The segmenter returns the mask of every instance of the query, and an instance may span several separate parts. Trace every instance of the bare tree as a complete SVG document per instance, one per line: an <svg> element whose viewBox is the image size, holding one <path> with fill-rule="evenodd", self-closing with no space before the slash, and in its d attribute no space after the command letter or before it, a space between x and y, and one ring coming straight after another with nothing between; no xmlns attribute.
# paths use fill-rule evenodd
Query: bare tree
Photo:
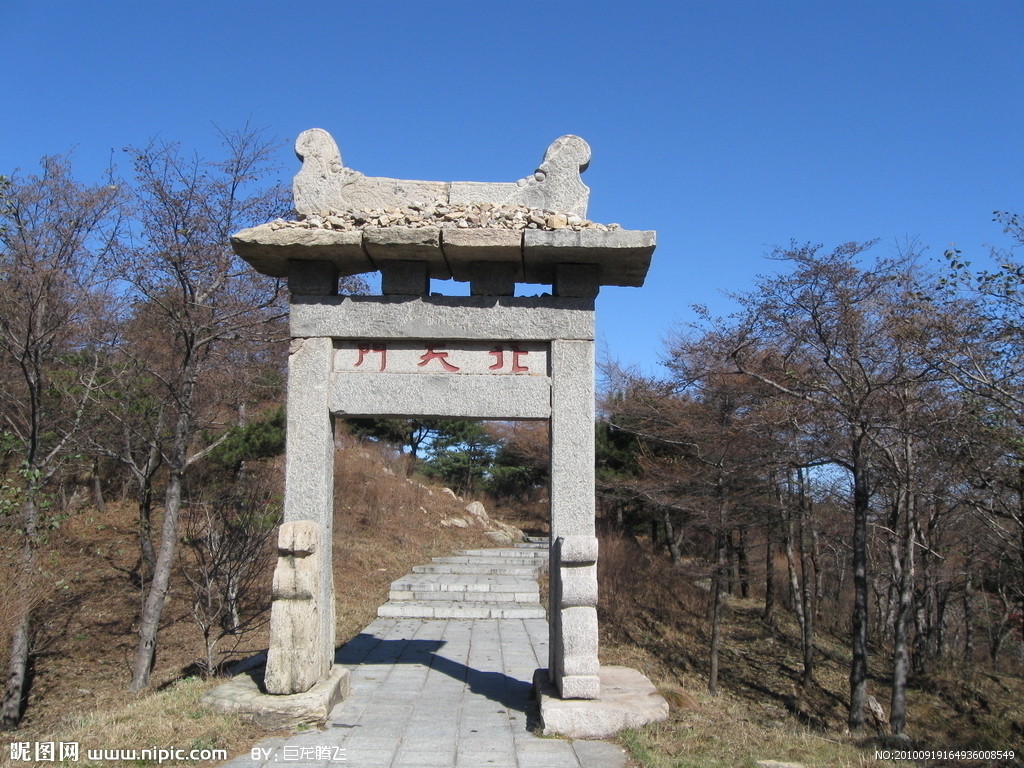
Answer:
<svg viewBox="0 0 1024 768"><path fill-rule="evenodd" d="M724 596L743 577L745 546L729 543L748 526L759 508L763 507L767 489L764 457L768 454L762 436L754 426L753 415L761 405L759 390L740 378L723 372L721 363L704 346L679 339L670 352L670 365L674 375L669 381L654 381L635 376L618 379L618 395L606 406L608 420L619 430L629 431L637 440L638 476L625 484L655 519L660 517L672 562L680 565L685 541L695 550L695 532L713 556L710 563L708 691L717 693Z"/></svg>
<svg viewBox="0 0 1024 768"><path fill-rule="evenodd" d="M218 668L218 643L229 637L239 641L249 632L261 625L269 606L269 600L252 609L249 604L256 602L256 589L268 573L270 539L279 521L279 512L264 494L250 493L242 496L213 501L195 500L185 506L182 536L181 569L192 596L191 612L203 636L205 657L203 668L206 675L214 675Z"/></svg>
<svg viewBox="0 0 1024 768"><path fill-rule="evenodd" d="M979 403L974 431L989 439L985 441L975 440L969 458L977 473L975 492L969 500L994 545L994 559L1003 562L1001 569L1009 577L1005 582L1017 611L1024 612L1024 475L1020 468L1024 462L1021 446L1024 433L1024 264L1013 250L1024 246L1024 221L1019 214L998 211L993 215L1011 241L1011 248L993 249L991 256L997 266L991 270L973 268L958 249L946 253L952 271L939 295L948 302L963 302L964 295L970 298L975 310L969 327L962 329L958 344L949 345L943 358L948 371L968 397Z"/></svg>
<svg viewBox="0 0 1024 768"><path fill-rule="evenodd" d="M928 338L928 329L913 327L925 317L910 259L877 262L870 268L861 268L856 261L869 245L850 243L824 255L816 245L777 251L775 257L793 265L789 275L762 279L753 293L740 297L743 308L731 356L737 371L812 409L814 423L806 425L820 436L822 457L849 473L851 492L854 601L852 619L849 726L855 732L864 728L868 664L868 545L874 470L884 449L892 445L900 416L892 410L895 394L921 385L936 373L934 361L908 342ZM910 606L902 600L897 622L906 622Z"/></svg>
<svg viewBox="0 0 1024 768"><path fill-rule="evenodd" d="M97 386L97 360L104 341L102 317L107 298L102 289L99 266L116 230L114 215L119 190L112 184L89 187L74 181L67 158L45 157L40 175L10 179L0 192L0 373L4 380L0 392L0 406L5 452L16 457L16 500L22 572L30 580L38 571L37 553L46 506L45 490L69 455L79 432L91 391ZM0 727L13 728L21 720L30 650L31 609L24 603L16 607L8 673L0 717Z"/></svg>
<svg viewBox="0 0 1024 768"><path fill-rule="evenodd" d="M263 335L269 322L283 313L279 284L257 274L234 256L228 244L230 234L240 227L267 220L287 209L280 187L264 185L275 145L247 129L222 135L227 157L220 163L184 156L176 145L155 143L141 149L130 148L136 178L127 211L136 225L118 253L118 272L135 301L135 315L153 318L149 350L135 355L160 387L167 431L159 450L167 473L160 540L140 617L139 640L132 667L131 690L147 687L155 660L157 635L175 558L186 471L208 454L232 416L211 377L234 374L244 386L245 367L227 371L238 344ZM207 426L214 442L199 439Z"/></svg>

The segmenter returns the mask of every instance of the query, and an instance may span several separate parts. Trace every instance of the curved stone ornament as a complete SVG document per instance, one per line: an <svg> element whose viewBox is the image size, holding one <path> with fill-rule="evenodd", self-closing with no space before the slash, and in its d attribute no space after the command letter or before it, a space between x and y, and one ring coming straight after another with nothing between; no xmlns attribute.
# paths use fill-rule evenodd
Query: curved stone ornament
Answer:
<svg viewBox="0 0 1024 768"><path fill-rule="evenodd" d="M339 148L329 133L322 129L315 128L304 131L296 140L295 151L303 165L292 181L295 210L303 216L324 214L331 211L364 210L406 206L410 203L442 201L451 204L482 203L520 205L585 217L590 191L579 176L589 165L592 153L589 144L578 136L568 135L558 138L549 146L539 167L529 176L514 182L447 182L407 180L368 176L344 166Z"/></svg>

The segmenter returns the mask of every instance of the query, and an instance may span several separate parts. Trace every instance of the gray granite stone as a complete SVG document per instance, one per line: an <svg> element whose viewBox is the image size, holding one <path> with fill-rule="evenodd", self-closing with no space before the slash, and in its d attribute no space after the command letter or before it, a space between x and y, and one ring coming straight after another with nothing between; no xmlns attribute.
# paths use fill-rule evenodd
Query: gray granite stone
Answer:
<svg viewBox="0 0 1024 768"><path fill-rule="evenodd" d="M597 265L585 264L557 263L554 269L553 289L554 295L561 297L571 297L596 298L600 290L600 269Z"/></svg>
<svg viewBox="0 0 1024 768"><path fill-rule="evenodd" d="M455 204L470 203L517 204L582 216L586 215L589 190L579 177L589 164L591 156L590 146L580 137L568 135L556 139L548 148L540 165L531 175L516 182L441 182L397 179L367 176L344 165L339 148L328 132L315 128L303 132L296 141L295 152L303 164L293 181L294 208L302 215L326 215L332 210L363 210L401 207L411 202L432 202L436 200Z"/></svg>
<svg viewBox="0 0 1024 768"><path fill-rule="evenodd" d="M562 580L560 598L560 608L581 607L596 607L598 600L598 586L596 565L579 565L567 566L563 564L560 572Z"/></svg>
<svg viewBox="0 0 1024 768"><path fill-rule="evenodd" d="M476 228L452 229L442 229L442 247L446 258L453 267L454 279L467 280L470 276L463 271L469 264L477 262L518 264L520 269L518 277L522 279L521 267L522 259L523 236L520 230Z"/></svg>
<svg viewBox="0 0 1024 768"><path fill-rule="evenodd" d="M551 346L552 395L551 436L552 470L550 484L551 536L555 544L551 549L550 619L552 626L549 666L554 684L561 695L570 698L593 698L600 692L596 676L598 647L596 610L589 606L563 606L568 566L563 566L560 553L561 539L569 537L594 537L595 500L594 495L594 351L592 341L557 340ZM591 676L566 673L567 658L574 669L593 669ZM577 582L572 588L577 593L581 585Z"/></svg>
<svg viewBox="0 0 1024 768"><path fill-rule="evenodd" d="M497 263L478 261L469 263L468 270L471 296L481 296L510 297L514 295L517 276L522 274L521 265L514 263Z"/></svg>
<svg viewBox="0 0 1024 768"><path fill-rule="evenodd" d="M381 292L385 295L427 296L430 292L429 265L425 262L389 260L382 259L379 264L381 275Z"/></svg>
<svg viewBox="0 0 1024 768"><path fill-rule="evenodd" d="M550 415L550 385L545 377L485 376L446 374L357 373L353 374L336 373L334 377L334 395L332 407L335 412L347 416L399 416L411 414L427 417L459 417L489 419L545 419Z"/></svg>
<svg viewBox="0 0 1024 768"><path fill-rule="evenodd" d="M287 277L289 290L292 296L312 296L316 295L325 296L337 295L339 274L336 265L328 261L301 260L290 263Z"/></svg>
<svg viewBox="0 0 1024 768"><path fill-rule="evenodd" d="M669 705L648 679L638 671L621 666L605 666L600 669L600 697L594 700L567 700L558 698L545 675L535 676L535 686L540 695L540 708L544 734L559 735L576 739L603 739L611 737L623 729L668 720Z"/></svg>
<svg viewBox="0 0 1024 768"><path fill-rule="evenodd" d="M295 151L303 166L293 180L293 197L296 211L303 215L326 213L331 210L368 209L391 207L410 201L431 201L437 199L447 199L447 185L441 182L432 182L371 177L344 166L337 144L328 132L322 129L315 128L304 131L296 140Z"/></svg>
<svg viewBox="0 0 1024 768"><path fill-rule="evenodd" d="M440 229L436 227L380 227L350 231L297 227L274 228L272 223L237 232L231 239L234 250L260 272L277 277L287 276L289 261L312 260L328 261L336 265L341 276L370 272L380 268L380 261L391 259L424 261L431 278L471 281L475 273L471 265L479 261L515 265L516 282L558 284L560 295L592 295L600 285L641 286L646 276L655 246L655 233L646 231L618 230L562 230Z"/></svg>
<svg viewBox="0 0 1024 768"><path fill-rule="evenodd" d="M212 689L202 696L201 703L214 709L241 714L264 728L272 730L296 728L302 726L319 725L325 722L334 706L349 694L349 670L340 666L333 666L328 674L307 691L290 695L270 695L260 689L261 668L237 675L227 682Z"/></svg>
<svg viewBox="0 0 1024 768"><path fill-rule="evenodd" d="M447 279L452 276L441 249L440 229L435 227L412 228L382 227L363 229L364 247L371 260L379 269L385 262L404 261L419 261L427 263L429 276L436 279Z"/></svg>
<svg viewBox="0 0 1024 768"><path fill-rule="evenodd" d="M592 564L597 562L599 543L596 536L582 535L568 535L560 537L558 542L560 559L563 564Z"/></svg>
<svg viewBox="0 0 1024 768"><path fill-rule="evenodd" d="M331 261L338 268L341 277L375 271L375 267L363 249L363 231L351 231L343 232L321 229L291 228L275 229L273 224L264 224L259 226L241 230L233 235L230 240L234 250L259 272L275 277L288 277L290 262L305 260Z"/></svg>
<svg viewBox="0 0 1024 768"><path fill-rule="evenodd" d="M327 674L331 667L334 645L334 598L331 547L333 525L333 418L329 411L330 379L333 361L333 345L329 338L293 339L289 363L287 408L285 524L282 528L282 547L275 575L295 570L295 549L289 549L299 533L312 527L319 538L316 553L316 599L305 601L283 596L273 601L271 612L271 639L267 662L266 689L271 694L292 694L306 691Z"/></svg>
<svg viewBox="0 0 1024 768"><path fill-rule="evenodd" d="M553 297L459 297L433 296L411 301L397 297L339 296L293 302L290 309L291 334L295 337L324 337L379 339L468 339L497 340L594 339L594 301L586 299L569 299Z"/></svg>
<svg viewBox="0 0 1024 768"><path fill-rule="evenodd" d="M526 229L523 234L524 268L529 282L552 283L556 280L555 266L559 264L591 265L597 269L599 285L610 285L640 287L645 280L656 243L656 236L654 231L616 230L565 230L549 231L537 229Z"/></svg>

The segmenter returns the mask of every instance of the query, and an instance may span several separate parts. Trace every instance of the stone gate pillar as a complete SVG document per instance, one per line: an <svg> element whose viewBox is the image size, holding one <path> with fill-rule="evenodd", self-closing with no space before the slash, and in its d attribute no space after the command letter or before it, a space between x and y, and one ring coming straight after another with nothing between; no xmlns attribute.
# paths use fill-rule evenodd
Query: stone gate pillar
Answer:
<svg viewBox="0 0 1024 768"><path fill-rule="evenodd" d="M291 694L304 692L328 674L333 662L335 639L335 613L332 562L334 434L330 407L333 342L329 337L293 337L288 360L285 491L284 519L279 533L278 550L279 556L272 587L271 636L264 684L268 693ZM294 265L288 281L293 302L337 294L337 272L333 265L311 262Z"/></svg>
<svg viewBox="0 0 1024 768"><path fill-rule="evenodd" d="M594 441L594 304L601 285L642 286L655 245L655 233L595 224L585 218L589 191L579 177L590 161L590 146L577 136L563 136L552 143L535 173L514 183L434 182L367 177L344 166L336 144L326 132L314 128L300 135L295 150L304 163L293 184L298 221L278 221L241 231L231 238L236 252L263 274L289 279L292 346L289 360L285 519L281 528L274 582L266 689L273 694L297 694L309 689L330 672L334 650L334 600L331 559L333 500L333 416L404 416L550 420L551 431L550 657L547 675L562 699L593 700L602 696L598 648ZM383 296L337 296L338 277L380 270ZM431 278L467 281L471 296L438 296L429 292ZM539 296L514 296L517 283L548 284L552 291Z"/></svg>
<svg viewBox="0 0 1024 768"><path fill-rule="evenodd" d="M549 674L562 697L592 699L599 697L598 626L596 610L598 595L596 564L598 550L595 528L595 439L594 342L586 340L557 340L551 346L552 402L550 423L551 445L550 513L551 517Z"/></svg>

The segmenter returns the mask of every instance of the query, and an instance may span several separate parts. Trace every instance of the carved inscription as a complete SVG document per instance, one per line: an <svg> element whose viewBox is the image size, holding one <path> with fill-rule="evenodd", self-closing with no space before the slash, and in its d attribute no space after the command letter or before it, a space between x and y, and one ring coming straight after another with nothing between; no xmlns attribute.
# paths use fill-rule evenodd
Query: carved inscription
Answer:
<svg viewBox="0 0 1024 768"><path fill-rule="evenodd" d="M532 342L475 342L427 340L417 341L396 341L336 340L334 371L349 373L391 373L507 375L548 376L548 344Z"/></svg>

